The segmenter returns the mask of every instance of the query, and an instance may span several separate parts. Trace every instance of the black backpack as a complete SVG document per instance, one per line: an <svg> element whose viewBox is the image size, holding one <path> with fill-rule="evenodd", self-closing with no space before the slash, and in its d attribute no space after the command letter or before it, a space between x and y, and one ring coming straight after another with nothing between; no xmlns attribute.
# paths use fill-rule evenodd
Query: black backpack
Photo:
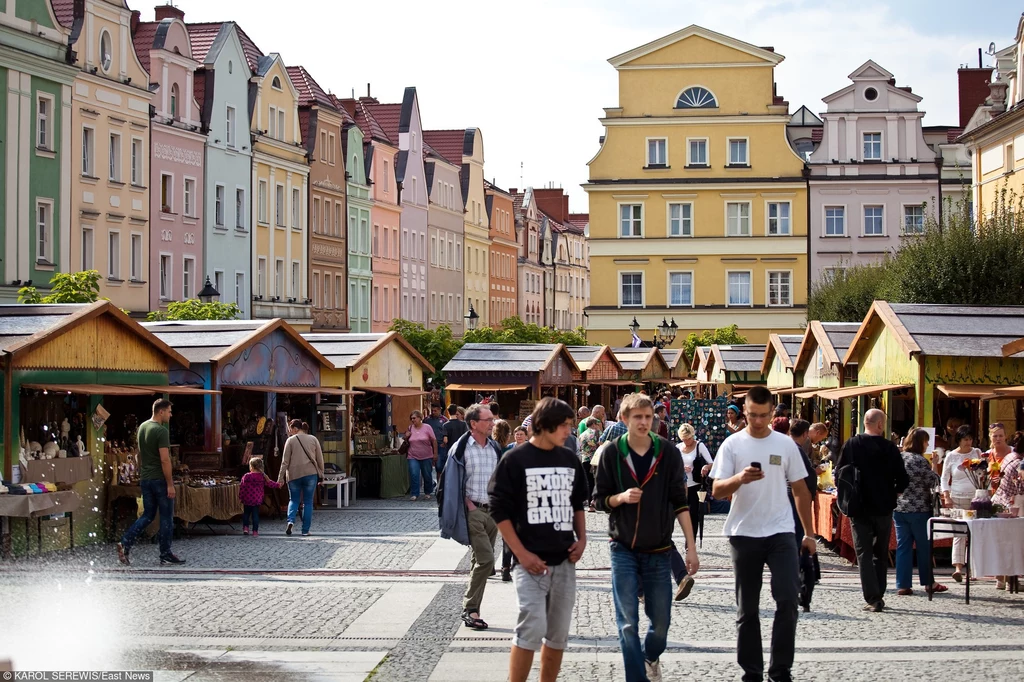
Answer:
<svg viewBox="0 0 1024 682"><path fill-rule="evenodd" d="M835 473L835 482L837 489L837 505L840 511L848 517L859 516L863 509L863 501L861 489L861 474L854 461L838 469Z"/></svg>

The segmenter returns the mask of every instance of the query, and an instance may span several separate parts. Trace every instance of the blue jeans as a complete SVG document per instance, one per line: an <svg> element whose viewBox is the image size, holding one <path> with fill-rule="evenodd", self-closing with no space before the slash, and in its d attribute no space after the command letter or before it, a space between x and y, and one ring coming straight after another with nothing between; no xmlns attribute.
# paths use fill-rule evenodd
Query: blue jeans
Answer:
<svg viewBox="0 0 1024 682"><path fill-rule="evenodd" d="M436 468L439 478L441 473L444 469L448 456L447 447L440 445L438 447L438 459Z"/></svg>
<svg viewBox="0 0 1024 682"><path fill-rule="evenodd" d="M287 515L287 523L294 523L298 509L300 495L303 503L302 526L302 533L308 533L311 525L313 510L313 500L317 482L317 474L312 474L288 481L289 496L290 496Z"/></svg>
<svg viewBox="0 0 1024 682"><path fill-rule="evenodd" d="M408 459L408 463L410 483L410 495L416 497L420 495L420 481L421 475L423 480L423 493L428 495L433 493L434 486L433 475L433 459L418 460L414 459Z"/></svg>
<svg viewBox="0 0 1024 682"><path fill-rule="evenodd" d="M173 530L173 512L174 500L167 496L167 482L162 479L140 481L143 504L143 513L127 530L120 541L126 551L134 545L138 537L153 521L159 513L159 529L158 536L161 557L171 555L171 542Z"/></svg>
<svg viewBox="0 0 1024 682"><path fill-rule="evenodd" d="M934 583L932 563L927 535L927 521L931 515L927 512L915 513L905 513L896 511L893 515L897 539L896 558L896 583L898 589L911 589L913 570L913 547L916 543L919 579L922 586L929 587Z"/></svg>
<svg viewBox="0 0 1024 682"><path fill-rule="evenodd" d="M259 529L260 517L259 513L260 506L256 505L252 506L248 505L243 505L243 527L248 528L250 524L250 518L252 523L252 530L257 533Z"/></svg>
<svg viewBox="0 0 1024 682"><path fill-rule="evenodd" d="M648 682L644 660L657 661L666 648L672 601L672 588L669 552L653 553L635 552L618 542L611 541L611 562L612 587L620 645L624 661L626 682ZM641 579L645 594L644 608L650 624L642 647L639 635L639 608L638 601Z"/></svg>

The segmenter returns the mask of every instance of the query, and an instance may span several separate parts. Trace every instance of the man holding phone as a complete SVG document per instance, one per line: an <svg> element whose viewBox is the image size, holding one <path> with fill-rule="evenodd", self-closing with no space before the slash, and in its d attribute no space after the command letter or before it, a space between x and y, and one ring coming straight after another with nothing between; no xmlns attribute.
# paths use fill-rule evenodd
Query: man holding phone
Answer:
<svg viewBox="0 0 1024 682"><path fill-rule="evenodd" d="M772 395L764 386L756 386L748 390L745 401L747 428L727 438L719 450L709 475L714 479L713 494L718 499L733 496L723 533L728 537L734 570L737 607L737 659L742 669L744 682L763 680L764 668L759 618L759 605L764 565L768 564L771 574L771 590L777 606L773 626L768 678L770 682L789 682L794 658L800 583L798 553L787 486L804 478L808 473L796 444L788 437L771 429ZM792 489L804 534L801 546L813 554L817 543L812 535L811 494L806 485L793 485Z"/></svg>

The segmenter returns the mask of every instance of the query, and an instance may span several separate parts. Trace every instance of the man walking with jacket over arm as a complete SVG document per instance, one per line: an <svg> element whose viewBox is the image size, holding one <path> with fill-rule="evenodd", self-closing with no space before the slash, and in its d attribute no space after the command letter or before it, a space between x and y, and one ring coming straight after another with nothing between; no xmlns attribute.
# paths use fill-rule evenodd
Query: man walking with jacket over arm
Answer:
<svg viewBox="0 0 1024 682"><path fill-rule="evenodd" d="M619 413L628 431L609 443L609 448L599 459L595 496L599 510L609 512L612 588L620 643L625 666L626 682L661 682L660 656L666 648L673 594L670 555L674 522L678 522L686 538L685 564L689 575L694 575L699 568L693 529L688 511L686 482L682 457L674 444L651 432L654 413L652 400L647 396L639 393L624 396ZM643 646L639 636L639 596L641 585L645 595L644 608L650 623Z"/></svg>

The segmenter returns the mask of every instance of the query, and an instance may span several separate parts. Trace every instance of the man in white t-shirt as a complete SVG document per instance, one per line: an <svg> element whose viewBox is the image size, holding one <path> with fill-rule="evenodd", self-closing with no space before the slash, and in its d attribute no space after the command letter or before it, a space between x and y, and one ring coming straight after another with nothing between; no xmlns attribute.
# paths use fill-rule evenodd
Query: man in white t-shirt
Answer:
<svg viewBox="0 0 1024 682"><path fill-rule="evenodd" d="M747 427L726 439L718 451L710 475L714 480L713 494L716 499L732 496L731 508L725 523L724 534L728 537L734 570L737 607L737 660L743 671L743 682L763 680L764 668L759 618L759 604L764 565L771 570L771 590L777 606L773 625L771 659L768 670L769 682L790 682L794 656L800 581L797 545L786 484L802 480L808 473L796 444L789 437L770 429L773 397L765 387L755 386L747 392L745 403ZM793 485L792 489L804 533L801 547L815 554L816 542L812 535L811 497L806 485Z"/></svg>

